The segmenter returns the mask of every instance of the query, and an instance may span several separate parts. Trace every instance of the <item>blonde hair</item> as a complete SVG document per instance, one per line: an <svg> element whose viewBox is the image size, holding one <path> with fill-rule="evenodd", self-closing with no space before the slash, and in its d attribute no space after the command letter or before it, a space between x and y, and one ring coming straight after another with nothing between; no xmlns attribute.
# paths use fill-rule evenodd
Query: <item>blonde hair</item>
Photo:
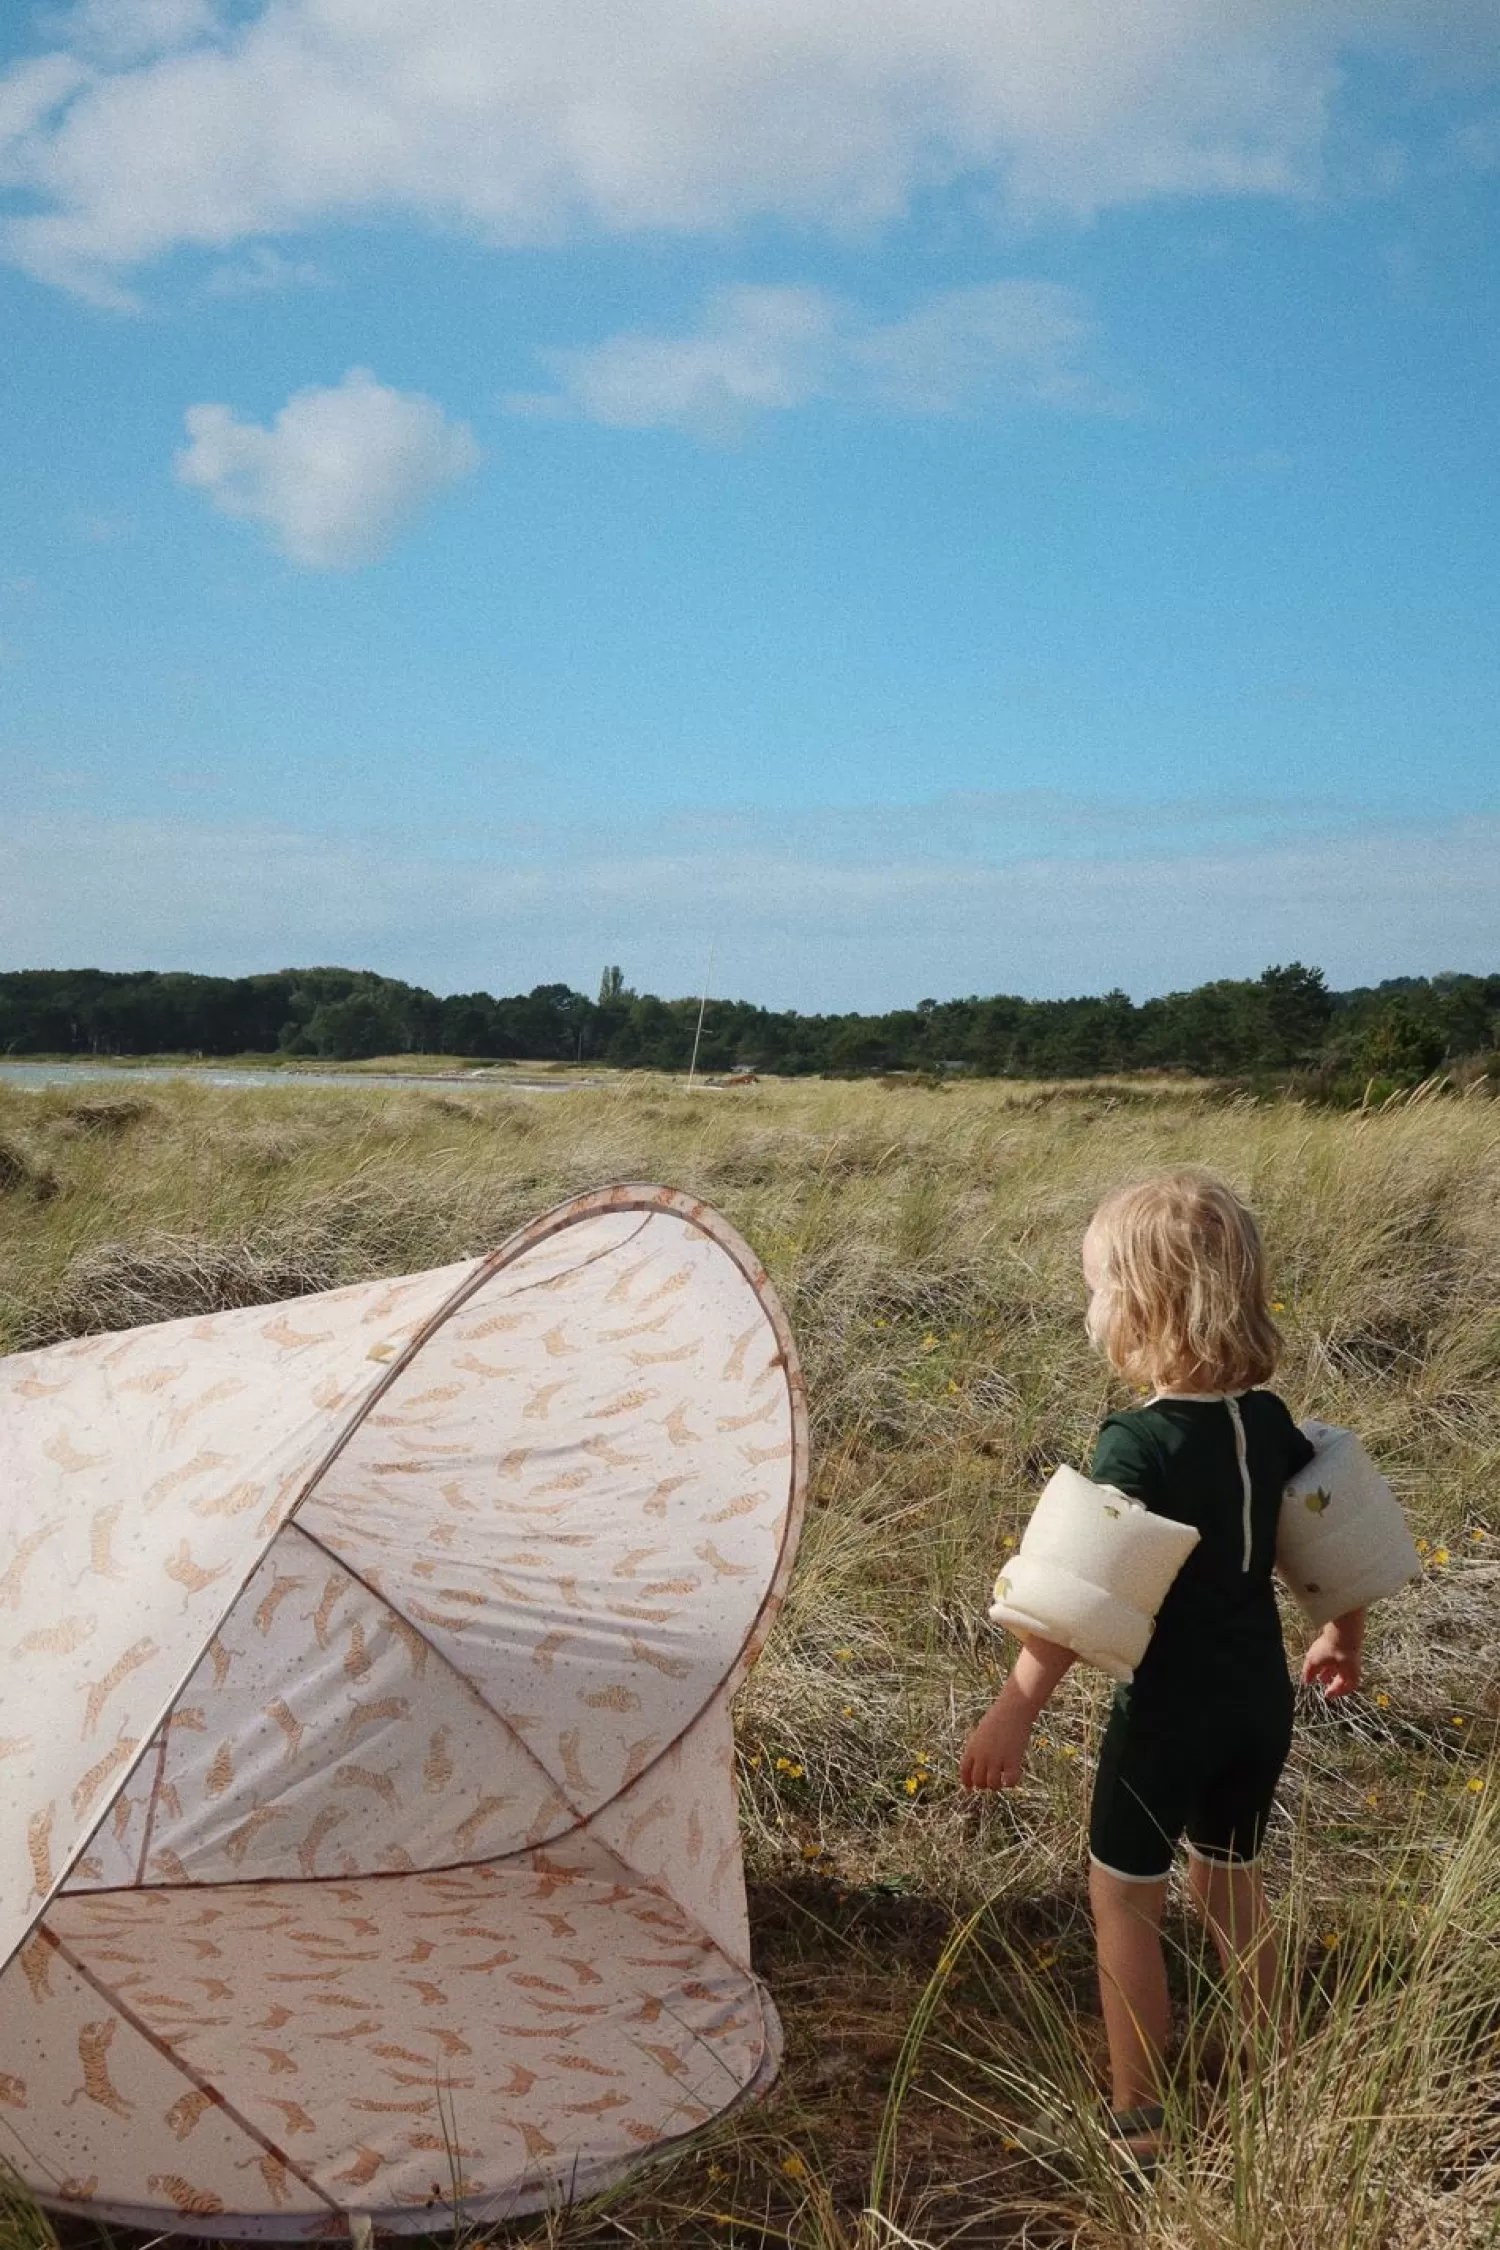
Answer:
<svg viewBox="0 0 1500 2250"><path fill-rule="evenodd" d="M1089 1312L1089 1333L1119 1373L1149 1389L1173 1388L1236 1393L1266 1382L1277 1364L1283 1341L1267 1307L1264 1252L1252 1213L1227 1185L1205 1170L1184 1167L1117 1191L1098 1206L1084 1239L1098 1257L1099 1283Z"/></svg>

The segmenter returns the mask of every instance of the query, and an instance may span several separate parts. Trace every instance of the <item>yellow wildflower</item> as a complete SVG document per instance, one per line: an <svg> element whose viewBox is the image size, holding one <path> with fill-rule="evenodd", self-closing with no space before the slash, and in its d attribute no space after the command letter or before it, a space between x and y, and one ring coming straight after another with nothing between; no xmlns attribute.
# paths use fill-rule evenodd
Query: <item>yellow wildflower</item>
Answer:
<svg viewBox="0 0 1500 2250"><path fill-rule="evenodd" d="M1062 1754L1065 1759L1075 1759L1077 1755L1077 1750L1075 1745L1068 1744L1062 1746Z"/></svg>
<svg viewBox="0 0 1500 2250"><path fill-rule="evenodd" d="M1377 1691L1373 1698L1376 1707L1384 1709L1389 1707L1390 1698L1387 1692Z"/></svg>
<svg viewBox="0 0 1500 2250"><path fill-rule="evenodd" d="M846 1705L842 1707L842 1716L847 1719L852 1718L855 1714L855 1707L851 1705Z"/></svg>
<svg viewBox="0 0 1500 2250"><path fill-rule="evenodd" d="M1273 1301L1271 1308L1274 1313L1280 1313L1285 1311L1285 1305L1283 1301Z"/></svg>
<svg viewBox="0 0 1500 2250"><path fill-rule="evenodd" d="M791 2153L783 2158L780 2168L784 2175L793 2180L803 2180L807 2175L807 2166L799 2154Z"/></svg>
<svg viewBox="0 0 1500 2250"><path fill-rule="evenodd" d="M1331 1950L1337 1947L1340 1941L1338 1931L1325 1932L1322 1939L1325 1949Z"/></svg>
<svg viewBox="0 0 1500 2250"><path fill-rule="evenodd" d="M928 1354L939 1348L939 1338L930 1332L922 1338L920 1349L924 1354Z"/></svg>
<svg viewBox="0 0 1500 2250"><path fill-rule="evenodd" d="M1465 1723L1464 1718L1460 1715L1454 1714L1450 1720L1450 1724L1458 1728L1462 1728Z"/></svg>
<svg viewBox="0 0 1500 2250"><path fill-rule="evenodd" d="M911 1774L906 1777L903 1786L908 1795L914 1795L921 1786L922 1777L916 1774Z"/></svg>
<svg viewBox="0 0 1500 2250"><path fill-rule="evenodd" d="M1425 1538L1418 1537L1414 1543L1417 1551L1421 1554L1426 1554L1429 1550L1429 1545Z"/></svg>
<svg viewBox="0 0 1500 2250"><path fill-rule="evenodd" d="M1482 1793L1485 1787L1485 1782L1483 1778L1478 1776L1473 1776L1466 1782L1466 1787L1469 1792L1475 1794Z"/></svg>
<svg viewBox="0 0 1500 2250"><path fill-rule="evenodd" d="M834 1650L835 1660L842 1662L852 1661L855 1652L852 1647L844 1646Z"/></svg>
<svg viewBox="0 0 1500 2250"><path fill-rule="evenodd" d="M1440 1567L1447 1564L1451 1559L1449 1550L1445 1547L1439 1547L1432 1553L1432 1560L1435 1565Z"/></svg>

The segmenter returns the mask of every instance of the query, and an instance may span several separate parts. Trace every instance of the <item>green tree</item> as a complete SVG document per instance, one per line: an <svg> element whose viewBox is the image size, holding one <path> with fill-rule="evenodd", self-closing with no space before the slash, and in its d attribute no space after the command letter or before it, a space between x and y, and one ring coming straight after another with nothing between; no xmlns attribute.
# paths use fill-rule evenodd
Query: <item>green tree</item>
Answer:
<svg viewBox="0 0 1500 2250"><path fill-rule="evenodd" d="M1441 1030L1422 1020L1405 1001L1390 1002L1366 1032L1358 1050L1358 1059L1367 1076L1401 1085L1416 1085L1431 1075L1444 1060L1447 1044Z"/></svg>
<svg viewBox="0 0 1500 2250"><path fill-rule="evenodd" d="M1334 1006L1321 970L1294 963L1266 968L1259 980L1269 1035L1265 1059L1279 1066L1315 1061L1326 1040Z"/></svg>
<svg viewBox="0 0 1500 2250"><path fill-rule="evenodd" d="M306 1050L334 1060L364 1060L402 1050L404 1043L404 1028L397 1008L386 994L376 991L354 993L342 1000L322 1003L315 1011L305 1030Z"/></svg>

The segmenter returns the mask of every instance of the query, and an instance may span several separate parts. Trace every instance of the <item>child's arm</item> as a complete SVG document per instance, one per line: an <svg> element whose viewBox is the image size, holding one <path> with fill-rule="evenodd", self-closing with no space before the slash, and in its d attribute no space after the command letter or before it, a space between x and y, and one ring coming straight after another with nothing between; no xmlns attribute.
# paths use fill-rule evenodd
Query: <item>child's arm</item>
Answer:
<svg viewBox="0 0 1500 2250"><path fill-rule="evenodd" d="M961 1761L960 1778L964 1786L973 1789L1000 1789L1014 1787L1019 1781L1030 1734L1040 1712L1075 1659L1071 1649L1029 1634L1000 1694L969 1736Z"/></svg>
<svg viewBox="0 0 1500 2250"><path fill-rule="evenodd" d="M1306 1653L1301 1675L1304 1684L1320 1683L1328 1700L1336 1700L1359 1689L1362 1677L1362 1651L1367 1611L1358 1608L1324 1624Z"/></svg>

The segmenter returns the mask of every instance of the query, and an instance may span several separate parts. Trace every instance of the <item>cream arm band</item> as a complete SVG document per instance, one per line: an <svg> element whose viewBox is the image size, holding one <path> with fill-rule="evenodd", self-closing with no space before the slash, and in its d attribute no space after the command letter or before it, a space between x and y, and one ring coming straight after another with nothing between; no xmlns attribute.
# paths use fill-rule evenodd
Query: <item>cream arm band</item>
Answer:
<svg viewBox="0 0 1500 2250"><path fill-rule="evenodd" d="M1061 1645L1120 1682L1130 1682L1150 1640L1160 1604L1200 1535L1196 1529L1154 1514L1112 1486L1096 1484L1065 1465L1055 1472L1040 1496L1018 1550L996 1582L990 1618L1015 1632L1036 1634Z"/></svg>
<svg viewBox="0 0 1500 2250"><path fill-rule="evenodd" d="M1278 1572L1314 1627L1388 1596L1421 1572L1420 1559L1396 1497L1354 1432L1310 1421L1301 1427L1316 1449L1315 1457L1286 1486L1279 1520L1276 1557Z"/></svg>

